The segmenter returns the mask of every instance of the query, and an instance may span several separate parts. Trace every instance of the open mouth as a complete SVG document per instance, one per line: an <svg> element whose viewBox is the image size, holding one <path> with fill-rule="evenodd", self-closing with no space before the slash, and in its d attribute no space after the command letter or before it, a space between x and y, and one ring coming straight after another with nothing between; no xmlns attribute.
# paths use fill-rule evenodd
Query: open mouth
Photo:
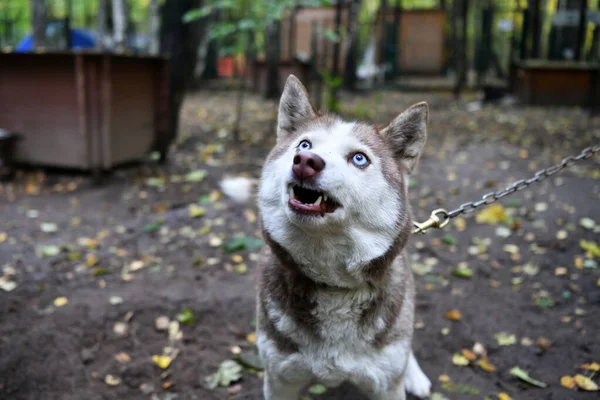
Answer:
<svg viewBox="0 0 600 400"><path fill-rule="evenodd" d="M289 206L295 211L304 214L318 215L323 216L327 213L333 213L341 205L329 197L326 193L302 187L298 185L293 184L289 186Z"/></svg>

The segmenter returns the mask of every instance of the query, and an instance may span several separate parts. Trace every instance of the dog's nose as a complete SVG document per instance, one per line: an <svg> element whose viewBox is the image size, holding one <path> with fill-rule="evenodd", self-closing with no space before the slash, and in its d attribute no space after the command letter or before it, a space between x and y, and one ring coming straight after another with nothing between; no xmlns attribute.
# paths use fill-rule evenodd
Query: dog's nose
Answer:
<svg viewBox="0 0 600 400"><path fill-rule="evenodd" d="M293 172L298 179L302 180L310 178L318 174L324 169L326 164L324 160L319 156L311 152L307 151L302 151L295 156L293 160L293 166L292 168Z"/></svg>

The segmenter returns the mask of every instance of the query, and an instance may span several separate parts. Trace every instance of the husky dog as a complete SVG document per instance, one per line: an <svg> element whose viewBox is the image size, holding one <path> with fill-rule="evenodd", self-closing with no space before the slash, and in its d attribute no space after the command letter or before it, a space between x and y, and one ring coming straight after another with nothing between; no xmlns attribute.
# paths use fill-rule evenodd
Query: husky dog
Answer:
<svg viewBox="0 0 600 400"><path fill-rule="evenodd" d="M258 188L258 199L265 245L262 250L259 263L261 269L257 307L257 345L265 367L264 396L266 400L296 400L300 389L314 378L332 388L345 381L352 382L373 400L404 400L406 391L423 398L430 393L431 383L420 368L411 350L413 329L415 289L405 246L411 233L411 219L407 193L408 176L413 171L425 144L428 107L426 103L415 104L382 128L356 122L346 122L337 117L318 113L310 103L305 89L297 78L289 76L279 104L277 142L265 161Z"/></svg>

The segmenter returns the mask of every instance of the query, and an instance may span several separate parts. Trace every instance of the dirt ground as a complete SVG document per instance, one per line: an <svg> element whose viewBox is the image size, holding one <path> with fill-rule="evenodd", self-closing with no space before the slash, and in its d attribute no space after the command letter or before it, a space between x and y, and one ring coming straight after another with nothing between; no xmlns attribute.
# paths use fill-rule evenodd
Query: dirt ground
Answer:
<svg viewBox="0 0 600 400"><path fill-rule="evenodd" d="M218 195L218 181L227 174L257 175L274 138L275 105L250 96L246 111L241 145L230 144L234 93L222 91L190 94L182 116L182 133L166 165L146 164L116 171L99 187L86 176L60 172L20 171L15 181L0 186L0 392L0 399L14 400L127 399L179 400L196 399L261 399L261 371L245 368L239 381L212 390L205 387L205 380L226 359L238 359L235 353L252 354L255 285L257 224L254 204L240 205ZM454 220L445 230L414 237L410 243L418 289L414 350L439 399L498 399L501 392L515 399L598 399L598 393L571 390L561 386L561 377L581 374L600 384L599 373L579 368L582 363L600 362L600 248L600 155L510 197L488 212ZM600 119L590 119L585 111L569 108L542 109L503 105L475 108L469 98L457 103L448 94L383 92L343 97L344 114L383 123L413 103L425 100L430 104L430 134L426 150L410 189L415 218L422 221L436 207L453 208L532 173L588 146L600 143ZM346 385L317 394L306 391L305 399L363 399L352 386ZM491 369L479 366L479 358L466 367L462 349L473 350L485 350ZM519 380L510 373L517 366L548 386L542 388ZM169 333L155 328L159 316L182 322ZM173 359L164 370L154 361L165 362L165 353Z"/></svg>

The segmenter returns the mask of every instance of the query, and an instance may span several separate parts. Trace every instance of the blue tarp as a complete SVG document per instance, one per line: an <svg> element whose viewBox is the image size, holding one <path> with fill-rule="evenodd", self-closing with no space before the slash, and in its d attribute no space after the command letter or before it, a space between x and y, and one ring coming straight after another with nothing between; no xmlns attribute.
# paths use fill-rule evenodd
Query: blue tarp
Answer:
<svg viewBox="0 0 600 400"><path fill-rule="evenodd" d="M71 29L71 41L73 49L95 48L95 38L90 32L79 29ZM28 35L18 44L16 48L16 52L26 52L33 51L33 35Z"/></svg>

